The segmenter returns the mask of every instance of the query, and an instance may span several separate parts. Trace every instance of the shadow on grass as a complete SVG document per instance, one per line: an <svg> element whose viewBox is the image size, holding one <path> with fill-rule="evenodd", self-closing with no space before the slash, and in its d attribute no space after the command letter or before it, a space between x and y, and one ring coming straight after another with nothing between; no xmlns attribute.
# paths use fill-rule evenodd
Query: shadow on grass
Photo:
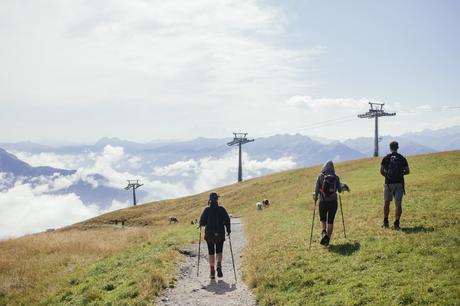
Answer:
<svg viewBox="0 0 460 306"><path fill-rule="evenodd" d="M407 234L421 233L432 232L434 231L434 228L432 227L416 226L414 227L401 227L401 231Z"/></svg>
<svg viewBox="0 0 460 306"><path fill-rule="evenodd" d="M331 245L328 247L329 251L345 256L349 256L360 249L360 243L358 242L354 242L356 243L348 243L335 245Z"/></svg>

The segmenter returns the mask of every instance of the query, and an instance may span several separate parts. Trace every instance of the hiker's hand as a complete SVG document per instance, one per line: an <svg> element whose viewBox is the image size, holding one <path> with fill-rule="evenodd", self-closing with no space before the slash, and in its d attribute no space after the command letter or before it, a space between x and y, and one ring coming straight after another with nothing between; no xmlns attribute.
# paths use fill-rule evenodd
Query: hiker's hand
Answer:
<svg viewBox="0 0 460 306"><path fill-rule="evenodd" d="M342 186L342 191L345 191L350 192L351 190L347 184L343 183Z"/></svg>
<svg viewBox="0 0 460 306"><path fill-rule="evenodd" d="M318 198L319 194L313 193L312 192L312 197L315 202L319 199Z"/></svg>

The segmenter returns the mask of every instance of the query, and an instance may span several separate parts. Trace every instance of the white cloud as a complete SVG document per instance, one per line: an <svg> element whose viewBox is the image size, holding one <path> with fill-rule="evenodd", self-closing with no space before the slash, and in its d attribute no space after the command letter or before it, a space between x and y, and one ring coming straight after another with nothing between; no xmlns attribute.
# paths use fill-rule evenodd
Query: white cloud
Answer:
<svg viewBox="0 0 460 306"><path fill-rule="evenodd" d="M83 162L84 158L78 155L62 154L43 152L36 154L25 152L11 152L15 155L20 159L35 167L38 166L48 166L63 169L76 169Z"/></svg>
<svg viewBox="0 0 460 306"><path fill-rule="evenodd" d="M309 110L324 111L338 110L342 111L343 109L352 110L354 111L367 109L369 100L365 98L358 99L350 98L313 98L310 96L303 96L297 95L289 98L286 102L287 105L305 109Z"/></svg>
<svg viewBox="0 0 460 306"><path fill-rule="evenodd" d="M157 180L150 180L144 177L140 182L144 184L141 188L148 193L143 199L144 202L148 202L158 200L175 198L188 195L193 194L193 192L185 183L180 181L176 181L173 183L164 182Z"/></svg>
<svg viewBox="0 0 460 306"><path fill-rule="evenodd" d="M236 175L237 170L236 167L236 161L235 157L230 155L225 156L217 159L207 158L200 160L200 165L196 173L196 178L194 182L193 188L196 192L203 191L218 187L230 182L234 182ZM233 180L230 178L233 177Z"/></svg>
<svg viewBox="0 0 460 306"><path fill-rule="evenodd" d="M237 175L237 157L233 154L229 153L221 158L216 159L208 158L199 160L199 166L196 172L196 179L194 185L194 192L200 192L235 182ZM244 177L249 178L260 175L294 168L296 164L291 157L285 157L275 160L268 158L262 161L252 160L247 153L243 152L242 159L243 165Z"/></svg>
<svg viewBox="0 0 460 306"><path fill-rule="evenodd" d="M128 159L128 161L129 166L134 169L138 169L142 167L142 162L143 158L140 156L134 156Z"/></svg>
<svg viewBox="0 0 460 306"><path fill-rule="evenodd" d="M198 162L192 159L190 159L186 161L179 161L172 164L161 167L158 166L154 167L152 174L156 176L185 176L183 177L189 176L192 174L196 173L197 170L199 166Z"/></svg>
<svg viewBox="0 0 460 306"><path fill-rule="evenodd" d="M185 161L181 161L161 167L154 167L153 175L168 177L189 177L193 178L192 186L189 187L188 192L193 193L201 192L232 183L235 181L237 173L236 163L237 159L234 154L229 153L220 158L216 158L208 157L196 160L192 159ZM281 171L293 168L297 165L291 157L284 157L274 160L270 158L260 161L251 159L247 153L243 152L242 157L245 171L244 176L248 178L272 172Z"/></svg>
<svg viewBox="0 0 460 306"><path fill-rule="evenodd" d="M131 179L135 177L127 171L119 171L116 169L119 165L119 164L125 157L124 149L121 147L106 145L101 154L92 153L88 156L93 160L94 163L87 167L77 169L77 172L71 177L75 181L81 179L91 184L96 188L100 183L92 177L98 174L103 176L109 180L103 183L106 187L119 188L125 184L127 179Z"/></svg>
<svg viewBox="0 0 460 306"><path fill-rule="evenodd" d="M126 201L127 202L122 202L117 200L113 200L110 207L107 211L112 211L121 209L129 207L132 205L131 203Z"/></svg>
<svg viewBox="0 0 460 306"><path fill-rule="evenodd" d="M430 105L424 104L426 105L423 105L416 107L416 110L421 111L428 111L428 112L433 110L433 109Z"/></svg>
<svg viewBox="0 0 460 306"><path fill-rule="evenodd" d="M37 190L26 184L23 185L18 185L6 191L0 193L0 215L2 216L0 220L0 238L14 237L26 234L45 230L49 228L57 228L89 218L101 213L96 206L86 205L74 194L69 194L56 196L43 194L43 190Z"/></svg>
<svg viewBox="0 0 460 306"><path fill-rule="evenodd" d="M296 164L291 157L282 157L282 158L275 160L268 158L266 160L260 161L254 160L250 160L246 161L246 166L249 171L257 173L257 176L261 174L260 170L267 170L275 172L282 171L294 168Z"/></svg>
<svg viewBox="0 0 460 306"><path fill-rule="evenodd" d="M7 47L0 58L0 80L3 85L0 95L4 101L14 101L4 123L11 127L26 123L34 129L10 129L16 133L12 138L41 138L43 134L68 139L69 130L76 130L71 136L74 141L109 135L150 139L150 133L137 133L143 130L165 135L169 138L187 138L199 133L214 136L231 131L233 125L238 125L246 120L238 109L251 104L246 110L248 119L264 113L265 117L276 117L270 110L276 107L281 97L306 86L303 78L309 60L322 53L322 48L317 46L293 48L278 42L285 34L284 13L256 0L141 1L55 1L43 5L35 2L0 4L0 38ZM225 116L228 128L211 128ZM60 121L54 119L66 117L66 128L62 128ZM151 114L160 114L153 126ZM183 114L178 114L177 109L183 110ZM99 124L102 117L105 125ZM196 120L183 120L192 117Z"/></svg>
<svg viewBox="0 0 460 306"><path fill-rule="evenodd" d="M0 191L7 189L14 185L15 178L13 174L9 173L0 172Z"/></svg>

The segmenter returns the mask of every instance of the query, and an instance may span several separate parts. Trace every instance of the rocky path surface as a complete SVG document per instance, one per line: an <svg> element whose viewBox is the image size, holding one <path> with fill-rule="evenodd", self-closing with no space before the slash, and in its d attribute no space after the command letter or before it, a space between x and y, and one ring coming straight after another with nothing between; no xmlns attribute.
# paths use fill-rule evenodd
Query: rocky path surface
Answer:
<svg viewBox="0 0 460 306"><path fill-rule="evenodd" d="M197 306L202 305L217 305L221 306L228 305L255 305L255 300L251 292L242 281L241 276L241 255L245 244L243 224L239 218L232 218L232 227L231 240L237 277L237 281L235 281L228 237L224 245L222 267L223 265L223 278L209 279L209 266L207 262L207 249L206 242L202 241L201 245L200 268L200 273L197 278L198 244L194 244L183 250L185 261L181 264L178 279L174 288L167 289L163 295L158 299L157 304L162 306L189 305Z"/></svg>

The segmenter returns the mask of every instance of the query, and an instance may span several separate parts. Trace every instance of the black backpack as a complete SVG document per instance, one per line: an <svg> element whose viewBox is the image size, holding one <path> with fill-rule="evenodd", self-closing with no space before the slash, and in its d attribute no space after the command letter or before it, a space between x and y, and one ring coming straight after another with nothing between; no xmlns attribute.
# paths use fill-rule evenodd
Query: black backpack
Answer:
<svg viewBox="0 0 460 306"><path fill-rule="evenodd" d="M399 156L397 155L390 155L389 157L389 161L387 165L386 172L386 178L391 181L395 181L401 179L402 176L403 178L403 170L401 166L401 161Z"/></svg>
<svg viewBox="0 0 460 306"><path fill-rule="evenodd" d="M328 175L324 175L323 180L322 186L321 186L320 190L323 195L324 198L329 198L336 193L337 189L336 185L337 179L336 175L332 174L326 174Z"/></svg>

